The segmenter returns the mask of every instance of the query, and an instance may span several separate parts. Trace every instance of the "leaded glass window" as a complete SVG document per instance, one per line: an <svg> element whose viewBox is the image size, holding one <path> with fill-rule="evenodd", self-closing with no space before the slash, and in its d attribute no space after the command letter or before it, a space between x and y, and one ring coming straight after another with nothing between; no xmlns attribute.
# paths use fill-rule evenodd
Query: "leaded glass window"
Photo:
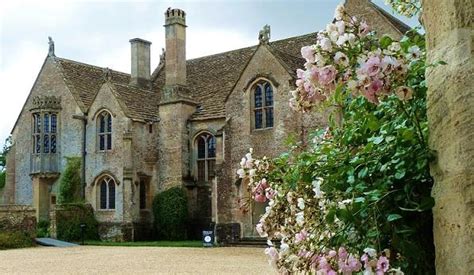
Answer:
<svg viewBox="0 0 474 275"><path fill-rule="evenodd" d="M111 150L112 148L112 118L109 112L105 111L104 111L99 114L98 119L98 137L99 149L100 151L104 151Z"/></svg>
<svg viewBox="0 0 474 275"><path fill-rule="evenodd" d="M38 154L42 153L47 154L52 153L56 153L57 145L57 128L58 130L57 121L57 114L49 112L43 112L39 113L33 113L33 153Z"/></svg>
<svg viewBox="0 0 474 275"><path fill-rule="evenodd" d="M201 135L197 137L196 141L197 151L197 178L199 182L204 182L211 181L215 176L215 171L214 173L215 168L216 152L216 140L214 136L206 133Z"/></svg>
<svg viewBox="0 0 474 275"><path fill-rule="evenodd" d="M269 82L261 82L256 85L254 91L254 100L253 104L254 108L254 125L255 129L269 128L273 127L274 123L273 106L273 88Z"/></svg>
<svg viewBox="0 0 474 275"><path fill-rule="evenodd" d="M106 176L99 181L99 193L100 209L115 209L115 181L110 176Z"/></svg>

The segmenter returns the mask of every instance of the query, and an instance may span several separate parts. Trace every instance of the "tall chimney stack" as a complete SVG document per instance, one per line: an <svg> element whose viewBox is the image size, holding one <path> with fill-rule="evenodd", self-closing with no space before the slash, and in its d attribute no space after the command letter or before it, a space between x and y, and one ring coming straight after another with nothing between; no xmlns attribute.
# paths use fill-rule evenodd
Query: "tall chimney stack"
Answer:
<svg viewBox="0 0 474 275"><path fill-rule="evenodd" d="M165 68L166 76L166 80L165 84L170 86L175 85L186 85L186 38L185 11L178 9L174 9L168 8L165 14L166 48L166 63Z"/></svg>
<svg viewBox="0 0 474 275"><path fill-rule="evenodd" d="M145 88L149 87L150 81L150 48L151 42L139 38L135 38L130 40L131 46L131 79L130 84L138 87Z"/></svg>

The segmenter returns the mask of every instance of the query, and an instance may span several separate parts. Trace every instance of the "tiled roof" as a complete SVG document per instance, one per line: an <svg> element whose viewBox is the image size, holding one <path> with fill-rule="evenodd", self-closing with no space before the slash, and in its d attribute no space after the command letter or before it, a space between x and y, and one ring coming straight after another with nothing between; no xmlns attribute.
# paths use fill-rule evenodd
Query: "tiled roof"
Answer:
<svg viewBox="0 0 474 275"><path fill-rule="evenodd" d="M241 74L256 50L258 46L253 46L194 59L187 60L187 85L191 91L192 99L201 105L197 112L191 118L197 120L225 117L225 101ZM158 108L160 91L165 82L165 74L163 66L159 66L152 74L153 87L151 91L145 91L129 85L130 75L111 70L111 82L114 86L118 100L125 106L127 115L133 118L143 120L156 120L158 115ZM99 67L61 58L56 58L62 70L66 83L84 111L88 109L104 81L104 68ZM316 40L316 33L308 34L275 41L268 44L270 50L290 74L294 77L296 69L303 67L304 61L301 57L300 50L303 46L314 44ZM370 8L382 16L398 33L405 33L409 28L405 24L374 4L368 2Z"/></svg>
<svg viewBox="0 0 474 275"><path fill-rule="evenodd" d="M113 84L116 95L118 100L125 105L125 112L128 117L144 121L158 121L158 111L159 97L157 93L152 92L136 88L132 86L115 83Z"/></svg>
<svg viewBox="0 0 474 275"><path fill-rule="evenodd" d="M87 111L91 105L97 93L105 81L105 68L56 57L55 59L61 70L65 81L74 97L75 97L83 111ZM126 109L125 111L130 118L141 120L156 120L157 116L158 96L153 92L144 90L128 85L131 75L113 70L109 70L110 74L110 83L112 83L118 100Z"/></svg>

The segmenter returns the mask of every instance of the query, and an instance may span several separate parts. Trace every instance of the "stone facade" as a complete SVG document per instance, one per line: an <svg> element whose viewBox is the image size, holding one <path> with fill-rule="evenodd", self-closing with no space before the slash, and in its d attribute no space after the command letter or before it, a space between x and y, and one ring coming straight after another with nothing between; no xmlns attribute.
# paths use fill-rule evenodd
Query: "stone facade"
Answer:
<svg viewBox="0 0 474 275"><path fill-rule="evenodd" d="M430 68L427 72L428 93L427 97L428 109L428 120L430 131L430 148L436 152L436 159L431 166L431 172L435 181L432 193L435 200L435 206L433 210L434 220L434 234L436 253L436 268L438 274L474 274L474 255L472 247L474 247L474 129L474 66L474 30L473 21L474 5L472 1L466 0L439 1L424 0L423 5L423 22L427 32L428 63L433 63L441 60L446 61L447 65Z"/></svg>
<svg viewBox="0 0 474 275"><path fill-rule="evenodd" d="M54 46L49 53L12 132L14 146L9 156L6 187L4 193L4 202L34 205L38 219L48 219L47 214L57 195L59 178L66 166L66 157L80 157L83 161L84 198L94 208L103 238L139 239L144 237L152 222L151 201L155 194L174 186L181 186L187 189L192 236L198 237L201 229L216 229L219 242L231 242L243 238L257 237L254 226L265 205L253 205L249 212L241 212L238 200L249 196L244 185L236 176L238 164L249 148L254 148L256 155L276 156L285 150L284 141L291 135L299 137L302 127L323 127L324 113L304 117L291 111L288 104L290 90L294 88L296 69L303 66L304 61L300 56L301 47L315 43L315 33L268 42L270 28L267 26L259 45L186 61L186 14L180 9L170 9L165 12L166 58L150 75L149 62L150 42L135 38L131 40L132 66L131 75L54 56ZM380 31L400 36L403 31L402 25L368 1L350 0L346 4L351 14L370 17ZM57 114L55 153L42 151L46 145L41 143L39 152L32 153L35 135L33 119L36 112ZM265 127L256 127L255 96L256 86L265 82L272 90L272 97L263 99L274 109L272 123L265 121ZM57 104L56 109L38 108L34 103L39 101ZM206 145L199 144L201 135L208 137ZM46 140L45 133L41 132L41 141Z"/></svg>

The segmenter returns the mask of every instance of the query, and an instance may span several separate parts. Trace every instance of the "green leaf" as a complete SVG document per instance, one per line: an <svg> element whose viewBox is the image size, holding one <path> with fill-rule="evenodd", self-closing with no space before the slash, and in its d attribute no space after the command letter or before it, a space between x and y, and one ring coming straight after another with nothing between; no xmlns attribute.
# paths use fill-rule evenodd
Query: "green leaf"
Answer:
<svg viewBox="0 0 474 275"><path fill-rule="evenodd" d="M400 179L404 177L405 175L405 171L403 170L399 170L401 171L397 171L395 174L395 178L397 179Z"/></svg>
<svg viewBox="0 0 474 275"><path fill-rule="evenodd" d="M393 41L390 37L385 35L386 36L383 36L380 40L380 44L381 48L385 49L388 48L388 47Z"/></svg>
<svg viewBox="0 0 474 275"><path fill-rule="evenodd" d="M381 143L384 139L382 136L377 136L379 137L374 137L372 140L373 143L377 145Z"/></svg>
<svg viewBox="0 0 474 275"><path fill-rule="evenodd" d="M369 168L365 167L358 172L358 176L359 178L363 178L367 175L368 169Z"/></svg>
<svg viewBox="0 0 474 275"><path fill-rule="evenodd" d="M387 217L387 221L390 222L397 220L402 218L402 216L398 214L389 214Z"/></svg>

